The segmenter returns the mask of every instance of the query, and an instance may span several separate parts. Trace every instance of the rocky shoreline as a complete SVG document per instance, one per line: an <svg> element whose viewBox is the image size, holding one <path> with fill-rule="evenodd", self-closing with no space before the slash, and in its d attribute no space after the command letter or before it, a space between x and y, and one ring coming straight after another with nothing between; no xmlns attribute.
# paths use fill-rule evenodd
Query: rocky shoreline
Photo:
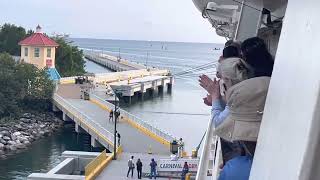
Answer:
<svg viewBox="0 0 320 180"><path fill-rule="evenodd" d="M24 113L19 119L4 123L0 123L0 157L5 157L5 154L9 152L11 153L20 149L24 149L28 146L34 141L40 138L51 135L55 131L59 129L63 124L63 123L59 118L55 117L53 113L40 114Z"/></svg>

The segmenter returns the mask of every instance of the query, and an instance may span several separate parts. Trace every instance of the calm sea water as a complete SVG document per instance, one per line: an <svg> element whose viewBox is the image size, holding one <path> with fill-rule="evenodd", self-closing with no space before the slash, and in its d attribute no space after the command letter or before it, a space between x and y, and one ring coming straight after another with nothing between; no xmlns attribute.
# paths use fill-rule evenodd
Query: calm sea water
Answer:
<svg viewBox="0 0 320 180"><path fill-rule="evenodd" d="M0 180L9 180L14 179L25 180L28 175L34 172L46 172L61 162L60 156L62 152L67 150L84 151L100 151L100 149L95 149L91 148L90 141L90 136L78 134L74 131L74 126L69 124L64 126L63 128L56 132L51 136L43 138L34 143L27 149L21 151L17 153L12 154L8 154L5 158L0 158Z"/></svg>
<svg viewBox="0 0 320 180"><path fill-rule="evenodd" d="M186 148L189 152L199 144L205 130L210 117L209 112L209 108L203 104L202 99L206 94L198 85L197 76L203 73L213 74L214 68L211 64L207 68L175 77L175 83L171 94L166 93L161 96L152 99L148 99L143 102L137 101L129 106L122 103L122 107L141 118L148 121L178 137L182 137L185 140ZM219 50L214 50L214 48L222 48L222 45L218 44L185 43L169 42L134 41L116 40L87 39L72 39L73 43L78 46L85 49L92 49L124 58L151 66L170 69L174 75L187 70L208 63L216 61L221 53ZM60 162L59 157L64 150L82 150L87 151L92 150L90 147L90 142L87 136L79 135L73 132L73 127L66 127L61 130L52 136L44 138L37 142L27 149L17 154L10 155L4 159L0 159L0 179L25 179L31 172L46 172ZM94 63L87 61L86 66L86 71L95 73L108 72L110 71Z"/></svg>

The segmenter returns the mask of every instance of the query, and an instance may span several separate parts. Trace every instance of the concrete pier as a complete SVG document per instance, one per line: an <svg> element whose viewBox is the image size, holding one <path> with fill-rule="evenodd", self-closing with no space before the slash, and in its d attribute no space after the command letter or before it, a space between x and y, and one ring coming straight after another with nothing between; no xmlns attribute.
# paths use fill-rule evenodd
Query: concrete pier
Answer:
<svg viewBox="0 0 320 180"><path fill-rule="evenodd" d="M110 84L111 88L116 92L118 92L130 102L132 97L139 93L141 97L141 99L144 99L144 95L147 91L151 97L152 96L158 92L163 92L163 87L168 86L168 90L171 90L173 81L173 77L167 76L147 76L149 77L137 78L130 81L125 81L115 82Z"/></svg>
<svg viewBox="0 0 320 180"><path fill-rule="evenodd" d="M117 72L120 71L137 70L140 69L147 69L147 67L142 64L135 63L124 59L109 55L100 53L96 53L85 51L84 54L87 59L103 66L107 68Z"/></svg>
<svg viewBox="0 0 320 180"><path fill-rule="evenodd" d="M147 92L152 96L158 93L163 93L166 86L171 90L173 82L173 78L168 70L163 70L155 68L146 69L145 66L112 56L101 54L95 54L85 53L86 58L113 70L122 72L107 73L95 74L91 76L90 83L80 85L75 83L75 77L61 78L53 97L53 111L62 111L62 119L67 122L71 122L75 124L75 131L78 133L84 133L90 135L91 147L105 147L106 149L101 154L71 153L64 153L62 162L57 166L47 173L33 173L27 178L30 180L55 180L66 179L75 180L94 179L109 163L113 164L118 162L116 161L111 162L112 156L105 153L114 151L114 122L109 121L109 113L115 106L108 101L118 101L114 94L121 92L121 97L125 97L130 104L134 96L140 96L142 100ZM119 107L120 117L117 126L117 132L121 134L121 146L117 146L117 151L125 152L127 156L134 153L145 157L152 152L152 157L167 157L170 155L169 148L172 141L177 138L165 131L155 126L148 121L145 121L124 110ZM88 92L89 97L85 100L80 96L84 89ZM128 158L123 159L120 158L125 164ZM111 178L104 173L102 177Z"/></svg>
<svg viewBox="0 0 320 180"><path fill-rule="evenodd" d="M92 152L70 151L64 151L61 157L62 158L62 162L48 172L46 173L33 173L27 177L27 180L85 180L85 176L83 175L82 175L87 164L89 164L93 159L97 157L100 153Z"/></svg>

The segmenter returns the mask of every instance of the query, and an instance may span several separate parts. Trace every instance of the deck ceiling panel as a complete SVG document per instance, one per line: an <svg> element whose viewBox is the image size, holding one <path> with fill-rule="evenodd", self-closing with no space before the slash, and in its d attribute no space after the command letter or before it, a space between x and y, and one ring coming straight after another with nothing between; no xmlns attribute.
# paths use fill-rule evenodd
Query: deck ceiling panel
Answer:
<svg viewBox="0 0 320 180"><path fill-rule="evenodd" d="M260 7L261 4L263 4L263 6L271 11L275 11L280 8L284 6L289 1L285 0L246 0L245 3L245 4L250 5L256 7ZM202 12L203 10L206 6L208 2L216 2L217 4L232 5L238 5L243 1L241 0L193 0L194 3L198 10Z"/></svg>

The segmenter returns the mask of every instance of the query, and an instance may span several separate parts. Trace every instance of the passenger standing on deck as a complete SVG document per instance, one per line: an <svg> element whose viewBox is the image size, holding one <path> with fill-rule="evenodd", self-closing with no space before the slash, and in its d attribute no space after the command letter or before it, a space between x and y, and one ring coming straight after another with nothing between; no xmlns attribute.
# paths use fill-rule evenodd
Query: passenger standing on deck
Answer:
<svg viewBox="0 0 320 180"><path fill-rule="evenodd" d="M267 47L263 39L262 39L258 37L253 37L245 40L241 45L241 51L243 60L247 62L252 68L254 77L259 77L264 76L271 77L273 69L274 61L274 60Z"/></svg>
<svg viewBox="0 0 320 180"><path fill-rule="evenodd" d="M225 43L225 47L224 47L222 56L220 57L218 63L219 61L216 71L217 69L216 76L217 78L221 78L221 62L224 60L231 58L240 58L241 56L240 49L240 45L239 43L232 40L230 40ZM212 95L208 94L208 97L204 98L204 103L209 106L212 106L211 96ZM202 77L204 76L200 76L200 80ZM220 86L222 86L222 83L220 83ZM222 89L223 89L223 87L219 87ZM223 94L223 93L224 92L220 93Z"/></svg>
<svg viewBox="0 0 320 180"><path fill-rule="evenodd" d="M246 39L241 46L243 59L252 67L254 78L244 81L231 88L228 93L229 95L228 99L228 104L233 104L230 107L231 115L216 128L215 133L219 136L228 141L239 141L244 150L244 156L238 156L233 158L225 164L220 174L219 180L245 180L249 179L249 176L253 158L255 151L256 142L262 117L268 86L269 80L273 70L273 58L269 52L266 45L263 40L257 37Z"/></svg>
<svg viewBox="0 0 320 180"><path fill-rule="evenodd" d="M155 180L156 179L157 173L156 172L157 164L153 158L151 160L150 166L151 170L150 177L151 180L153 176Z"/></svg>
<svg viewBox="0 0 320 180"><path fill-rule="evenodd" d="M185 162L183 167L181 176L181 180L185 180L186 176L186 175L189 171L188 163L186 162Z"/></svg>
<svg viewBox="0 0 320 180"><path fill-rule="evenodd" d="M142 163L140 159L138 159L136 163L138 178L139 179L141 179L142 169L143 164Z"/></svg>
<svg viewBox="0 0 320 180"><path fill-rule="evenodd" d="M225 99L220 91L226 92L229 88L236 84L249 78L249 71L250 71L248 66L242 59L238 58L228 58L221 61L220 66L220 71L221 79L219 80L223 83L219 83L216 79L212 80L208 77L204 75L200 77L200 85L211 95L206 97L207 101L211 102L212 108L211 112L212 116L213 125L216 127L220 125L223 121L229 114L229 107L225 105ZM239 155L242 153L242 149L238 142L233 142L235 143L224 141L222 138L221 142L221 146L223 161L223 165L229 160L234 157Z"/></svg>
<svg viewBox="0 0 320 180"><path fill-rule="evenodd" d="M128 168L127 176L128 178L129 174L131 170L131 177L133 177L134 170L135 166L134 161L133 163L134 156L131 156L131 159L128 160Z"/></svg>
<svg viewBox="0 0 320 180"><path fill-rule="evenodd" d="M178 142L178 151L179 157L183 157L184 147L184 143L182 138L180 138Z"/></svg>
<svg viewBox="0 0 320 180"><path fill-rule="evenodd" d="M109 124L111 120L113 123L113 111L112 109L109 113Z"/></svg>
<svg viewBox="0 0 320 180"><path fill-rule="evenodd" d="M238 141L243 149L245 154L235 156L226 163L221 172L218 180L248 180L254 155L256 142L258 137L261 122L270 81L270 77L263 76L263 77L250 78L235 85L230 88L227 93L227 103L230 112L222 122L214 131L214 134L227 141L232 142Z"/></svg>

